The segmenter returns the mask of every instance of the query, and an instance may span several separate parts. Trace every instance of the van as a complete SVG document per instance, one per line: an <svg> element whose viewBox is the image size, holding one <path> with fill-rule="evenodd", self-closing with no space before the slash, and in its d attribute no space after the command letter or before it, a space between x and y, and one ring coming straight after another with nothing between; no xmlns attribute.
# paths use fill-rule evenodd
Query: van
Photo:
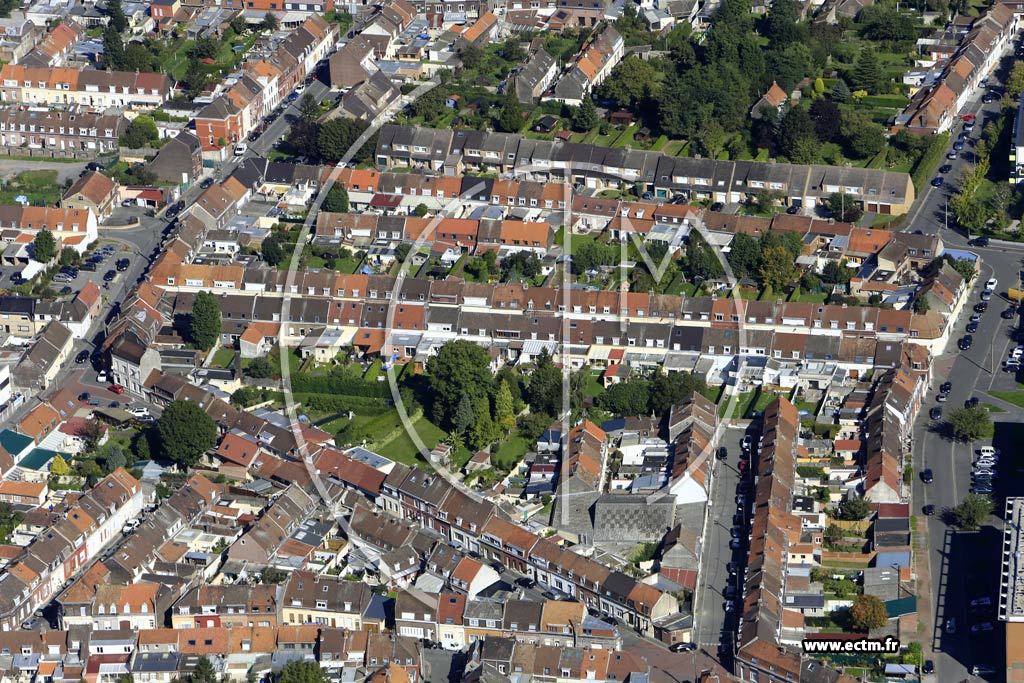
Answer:
<svg viewBox="0 0 1024 683"><path fill-rule="evenodd" d="M985 446L980 449L979 454L983 457L990 457L995 456L999 454L998 450L991 446Z"/></svg>

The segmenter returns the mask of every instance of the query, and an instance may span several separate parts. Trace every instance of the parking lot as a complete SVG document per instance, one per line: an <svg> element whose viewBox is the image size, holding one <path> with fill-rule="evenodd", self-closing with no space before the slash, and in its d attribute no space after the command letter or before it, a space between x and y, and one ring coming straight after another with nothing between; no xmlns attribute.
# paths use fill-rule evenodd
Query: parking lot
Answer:
<svg viewBox="0 0 1024 683"><path fill-rule="evenodd" d="M119 272L116 266L118 261L127 258L131 261L130 251L123 245L117 242L102 240L98 248L87 257L77 266L66 267L53 278L52 288L64 294L80 291L87 282L92 282L102 289L108 289L123 279L123 269Z"/></svg>

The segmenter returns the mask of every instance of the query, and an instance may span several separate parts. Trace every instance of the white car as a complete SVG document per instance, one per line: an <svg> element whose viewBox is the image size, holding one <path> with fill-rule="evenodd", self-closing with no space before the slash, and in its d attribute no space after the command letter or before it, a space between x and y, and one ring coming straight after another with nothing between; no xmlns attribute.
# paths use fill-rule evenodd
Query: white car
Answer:
<svg viewBox="0 0 1024 683"><path fill-rule="evenodd" d="M990 278L986 283L985 288L988 290L994 291L998 285L998 280L995 278Z"/></svg>
<svg viewBox="0 0 1024 683"><path fill-rule="evenodd" d="M970 604L971 607L988 607L992 605L992 600L988 597L981 597L971 601Z"/></svg>
<svg viewBox="0 0 1024 683"><path fill-rule="evenodd" d="M142 407L131 407L127 412L133 416L137 418L149 417L150 415L148 408Z"/></svg>
<svg viewBox="0 0 1024 683"><path fill-rule="evenodd" d="M241 156L245 154L247 150L247 145L244 143L237 143L234 148L234 156Z"/></svg>
<svg viewBox="0 0 1024 683"><path fill-rule="evenodd" d="M108 380L108 373L104 370L98 373L96 380L99 383L106 383Z"/></svg>
<svg viewBox="0 0 1024 683"><path fill-rule="evenodd" d="M991 446L985 446L980 449L979 453L981 457L992 456L996 456L1000 455L1000 451Z"/></svg>
<svg viewBox="0 0 1024 683"><path fill-rule="evenodd" d="M140 521L136 519L132 519L127 521L124 525L122 529L122 533L129 534L136 530L140 526Z"/></svg>

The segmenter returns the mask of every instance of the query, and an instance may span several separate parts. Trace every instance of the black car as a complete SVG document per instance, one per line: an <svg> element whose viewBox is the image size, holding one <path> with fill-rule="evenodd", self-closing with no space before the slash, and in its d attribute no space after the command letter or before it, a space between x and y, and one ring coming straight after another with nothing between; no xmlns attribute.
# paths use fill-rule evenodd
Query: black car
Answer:
<svg viewBox="0 0 1024 683"><path fill-rule="evenodd" d="M931 504L925 505L922 509L923 514L927 516L931 516L935 514L935 506Z"/></svg>
<svg viewBox="0 0 1024 683"><path fill-rule="evenodd" d="M203 179L200 184L200 188L204 189L208 188L213 184L214 180L212 177L208 177Z"/></svg>
<svg viewBox="0 0 1024 683"><path fill-rule="evenodd" d="M671 645L669 648L670 651L675 653L684 652L688 652L696 650L696 644L688 642L681 642Z"/></svg>
<svg viewBox="0 0 1024 683"><path fill-rule="evenodd" d="M989 238L985 237L978 237L971 240L967 243L971 246L981 247L985 247L989 246Z"/></svg>
<svg viewBox="0 0 1024 683"><path fill-rule="evenodd" d="M975 408L980 404L980 400L976 397L971 397L965 401L964 406L966 408Z"/></svg>
<svg viewBox="0 0 1024 683"><path fill-rule="evenodd" d="M173 218L178 215L179 210L176 205L172 205L166 210L165 215L168 218Z"/></svg>
<svg viewBox="0 0 1024 683"><path fill-rule="evenodd" d="M935 668L933 660L925 660L922 669L922 673L927 674L932 674L935 672Z"/></svg>
<svg viewBox="0 0 1024 683"><path fill-rule="evenodd" d="M114 280L116 276L116 271L110 270L104 274L103 278L104 282L110 282Z"/></svg>
<svg viewBox="0 0 1024 683"><path fill-rule="evenodd" d="M979 323L975 321L972 321L967 324L966 328L966 332L971 333L977 332Z"/></svg>
<svg viewBox="0 0 1024 683"><path fill-rule="evenodd" d="M127 258L121 258L116 263L116 270L119 272L123 272L127 270L130 264L130 260Z"/></svg>
<svg viewBox="0 0 1024 683"><path fill-rule="evenodd" d="M948 393L952 391L953 386L950 381L945 381L940 387L940 393Z"/></svg>
<svg viewBox="0 0 1024 683"><path fill-rule="evenodd" d="M721 202L715 202L710 206L710 210L714 212L721 212L725 205Z"/></svg>
<svg viewBox="0 0 1024 683"><path fill-rule="evenodd" d="M728 451L726 447L720 447L718 450L718 459L725 460L728 455Z"/></svg>
<svg viewBox="0 0 1024 683"><path fill-rule="evenodd" d="M91 171L98 171L103 170L104 166L98 162L90 162L85 166L86 170Z"/></svg>
<svg viewBox="0 0 1024 683"><path fill-rule="evenodd" d="M88 262L81 265L80 270L88 271L93 272L97 271L97 267L96 263L92 262Z"/></svg>
<svg viewBox="0 0 1024 683"><path fill-rule="evenodd" d="M786 209L786 213L790 215L794 215L798 213L801 208L797 205L791 205Z"/></svg>
<svg viewBox="0 0 1024 683"><path fill-rule="evenodd" d="M63 286L59 292L59 294L64 295L69 294L73 292L73 289L69 286Z"/></svg>
<svg viewBox="0 0 1024 683"><path fill-rule="evenodd" d="M975 304L973 310L978 313L983 313L987 311L988 307L988 301L982 301Z"/></svg>
<svg viewBox="0 0 1024 683"><path fill-rule="evenodd" d="M75 364L82 364L88 359L90 354L89 350L85 349L85 350L80 351L77 355L75 359Z"/></svg>
<svg viewBox="0 0 1024 683"><path fill-rule="evenodd" d="M933 473L930 468L922 471L921 478L923 483L930 484L934 482Z"/></svg>
<svg viewBox="0 0 1024 683"><path fill-rule="evenodd" d="M945 164L940 167L938 172L944 174L948 173L952 170L952 166L949 164Z"/></svg>
<svg viewBox="0 0 1024 683"><path fill-rule="evenodd" d="M532 579L528 577L521 577L515 580L515 584L519 586L527 589L532 588L536 586L536 582Z"/></svg>
<svg viewBox="0 0 1024 683"><path fill-rule="evenodd" d="M1010 308L1004 309L1000 315L1002 319L1012 319L1017 312L1017 308L1015 306L1011 306Z"/></svg>
<svg viewBox="0 0 1024 683"><path fill-rule="evenodd" d="M942 415L942 411L941 407L936 406L930 409L929 414L930 419L935 420L941 419Z"/></svg>
<svg viewBox="0 0 1024 683"><path fill-rule="evenodd" d="M78 397L79 401L84 403L89 401L91 397L89 392L82 392Z"/></svg>
<svg viewBox="0 0 1024 683"><path fill-rule="evenodd" d="M973 343L973 337L971 334L967 334L959 340L958 344L959 350L966 350L970 349Z"/></svg>

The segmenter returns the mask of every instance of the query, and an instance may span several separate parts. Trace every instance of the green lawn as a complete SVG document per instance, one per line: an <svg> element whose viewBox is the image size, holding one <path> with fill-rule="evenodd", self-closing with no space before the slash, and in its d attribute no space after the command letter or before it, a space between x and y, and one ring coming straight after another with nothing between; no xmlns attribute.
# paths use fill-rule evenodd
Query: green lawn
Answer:
<svg viewBox="0 0 1024 683"><path fill-rule="evenodd" d="M523 457L530 448L533 442L517 434L514 434L502 442L498 450L492 456L492 462L494 466L504 471L510 471Z"/></svg>
<svg viewBox="0 0 1024 683"><path fill-rule="evenodd" d="M601 373L592 371L586 374L586 382L584 386L584 395L589 398L595 398L605 392L604 388L601 382Z"/></svg>
<svg viewBox="0 0 1024 683"><path fill-rule="evenodd" d="M397 432L390 440L375 445L376 452L391 459L413 466L422 467L426 466L412 438L406 429ZM421 417L412 421L410 426L427 448L432 448L446 436L444 431L425 418ZM397 411L393 414L397 417Z"/></svg>
<svg viewBox="0 0 1024 683"><path fill-rule="evenodd" d="M718 408L719 417L739 419L749 418L756 412L762 412L777 396L770 392L762 392L758 389L753 391L742 393L737 396L723 396Z"/></svg>
<svg viewBox="0 0 1024 683"><path fill-rule="evenodd" d="M0 186L0 203L9 205L16 204L15 198L24 195L31 204L44 203L48 206L55 206L61 198L62 188L57 181L57 170L34 170L20 172L10 181L4 180Z"/></svg>
<svg viewBox="0 0 1024 683"><path fill-rule="evenodd" d="M1019 407L1024 408L1024 391L1020 390L1012 391L1004 391L994 390L988 392L990 395L1003 401Z"/></svg>
<svg viewBox="0 0 1024 683"><path fill-rule="evenodd" d="M214 355L212 362L212 366L218 368L228 368L231 364L235 357L235 353L233 349L225 348L221 347Z"/></svg>

